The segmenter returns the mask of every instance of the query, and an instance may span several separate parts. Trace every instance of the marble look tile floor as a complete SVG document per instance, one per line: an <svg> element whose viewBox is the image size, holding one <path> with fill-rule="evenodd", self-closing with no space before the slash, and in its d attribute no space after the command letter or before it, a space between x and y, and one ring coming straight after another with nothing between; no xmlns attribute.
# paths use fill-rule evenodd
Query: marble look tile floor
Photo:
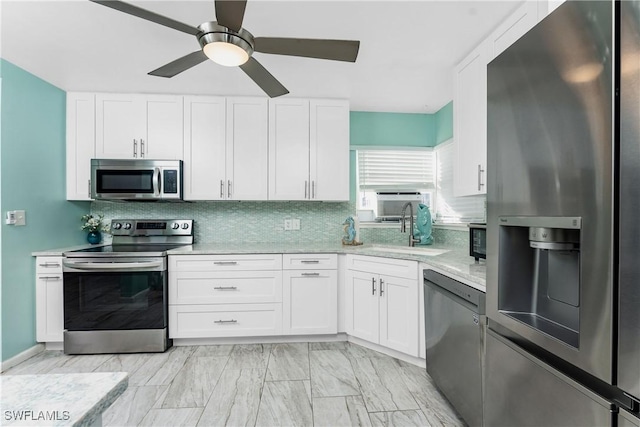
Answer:
<svg viewBox="0 0 640 427"><path fill-rule="evenodd" d="M57 373L121 371L129 372L129 388L103 415L103 426L415 426L461 426L465 425L448 402L437 389L424 369L357 345L345 342L329 343L298 343L276 344L191 346L173 347L164 353L82 356L69 356L56 351L45 351L6 371L3 375Z"/></svg>

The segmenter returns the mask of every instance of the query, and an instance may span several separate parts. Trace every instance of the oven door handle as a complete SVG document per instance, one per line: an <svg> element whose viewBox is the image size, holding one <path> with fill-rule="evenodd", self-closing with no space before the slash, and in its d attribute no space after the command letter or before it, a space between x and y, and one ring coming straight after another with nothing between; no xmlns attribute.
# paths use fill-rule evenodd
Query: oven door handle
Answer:
<svg viewBox="0 0 640 427"><path fill-rule="evenodd" d="M63 263L65 267L72 268L78 270L103 271L107 271L120 270L124 271L129 270L143 270L161 267L163 266L163 261L133 262L74 262L65 260Z"/></svg>

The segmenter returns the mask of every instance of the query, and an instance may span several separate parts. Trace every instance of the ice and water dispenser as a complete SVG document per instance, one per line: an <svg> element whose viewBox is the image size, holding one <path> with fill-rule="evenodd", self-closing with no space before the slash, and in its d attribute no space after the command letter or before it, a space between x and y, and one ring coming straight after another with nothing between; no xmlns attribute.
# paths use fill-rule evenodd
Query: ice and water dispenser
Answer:
<svg viewBox="0 0 640 427"><path fill-rule="evenodd" d="M581 258L580 246L581 232L581 217L499 217L498 308L500 312L521 322L526 324L544 334L549 335L575 348L579 348L580 302L581 276L580 272Z"/></svg>

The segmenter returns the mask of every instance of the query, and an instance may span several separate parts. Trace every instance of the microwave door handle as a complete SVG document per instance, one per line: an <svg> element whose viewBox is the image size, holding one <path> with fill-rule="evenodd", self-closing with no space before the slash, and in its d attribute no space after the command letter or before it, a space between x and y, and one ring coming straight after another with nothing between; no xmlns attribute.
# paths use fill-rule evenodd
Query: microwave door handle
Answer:
<svg viewBox="0 0 640 427"><path fill-rule="evenodd" d="M160 168L155 168L153 178L153 184L154 192L155 196L160 196L161 194L161 183L160 176L161 172Z"/></svg>

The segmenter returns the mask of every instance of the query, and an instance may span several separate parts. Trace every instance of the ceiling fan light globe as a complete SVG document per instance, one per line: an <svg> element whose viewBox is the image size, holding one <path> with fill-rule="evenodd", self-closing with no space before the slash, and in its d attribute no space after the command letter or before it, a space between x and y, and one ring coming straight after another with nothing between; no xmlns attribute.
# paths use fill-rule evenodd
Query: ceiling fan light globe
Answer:
<svg viewBox="0 0 640 427"><path fill-rule="evenodd" d="M249 58L249 54L241 47L231 43L225 42L217 41L206 44L203 49L206 56L213 61L220 65L227 66L238 66L247 62Z"/></svg>

